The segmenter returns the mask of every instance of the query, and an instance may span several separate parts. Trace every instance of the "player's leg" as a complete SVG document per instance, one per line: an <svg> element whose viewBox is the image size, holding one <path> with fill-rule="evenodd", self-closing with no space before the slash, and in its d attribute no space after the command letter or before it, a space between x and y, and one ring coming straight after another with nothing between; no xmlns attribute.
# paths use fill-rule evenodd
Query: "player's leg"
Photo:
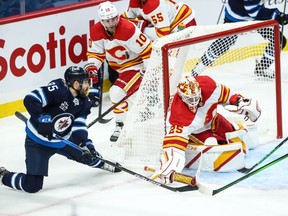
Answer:
<svg viewBox="0 0 288 216"><path fill-rule="evenodd" d="M7 186L13 188L17 190L21 190L30 193L35 193L42 189L43 185L44 176L48 176L48 165L50 157L55 153L47 148L40 146L28 137L26 137L25 144L26 158L25 163L26 161L26 166L27 174L15 172L10 172L6 170L6 173L2 177L2 183Z"/></svg>
<svg viewBox="0 0 288 216"><path fill-rule="evenodd" d="M111 101L114 104L120 101L128 94L138 89L140 85L141 81L140 73L137 71L126 71L120 74L119 73L119 78L115 81L114 85L110 88L109 93ZM110 141L115 142L117 141L119 137L125 121L128 109L132 106L133 102L133 95L121 103L113 110L115 117L116 127L113 133L110 138Z"/></svg>

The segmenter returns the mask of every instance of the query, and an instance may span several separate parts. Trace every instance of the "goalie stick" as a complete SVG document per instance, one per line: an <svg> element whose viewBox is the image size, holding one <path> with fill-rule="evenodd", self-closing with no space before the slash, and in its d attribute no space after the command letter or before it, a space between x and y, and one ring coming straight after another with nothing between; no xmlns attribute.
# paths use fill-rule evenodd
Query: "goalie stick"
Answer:
<svg viewBox="0 0 288 216"><path fill-rule="evenodd" d="M283 160L288 157L288 153L278 158L263 166L233 181L217 189L211 189L202 184L198 184L198 191L202 193L211 196L213 196L223 191L240 182L262 171ZM198 180L197 176L196 174L196 177Z"/></svg>
<svg viewBox="0 0 288 216"><path fill-rule="evenodd" d="M245 167L236 171L246 174L253 170L254 169L258 166L269 157L285 143L287 142L288 138L287 136L286 138L279 143L274 149L265 156L255 164L252 167L248 168ZM204 145L204 143L192 135L189 135L189 139L195 143L199 145Z"/></svg>
<svg viewBox="0 0 288 216"><path fill-rule="evenodd" d="M171 175L173 180L174 181L186 184L193 186L195 186L196 182L196 180L195 176L191 176L180 173L178 173L174 171L175 172ZM146 166L145 165L144 170L152 172L156 172L154 171L156 170L150 167Z"/></svg>
<svg viewBox="0 0 288 216"><path fill-rule="evenodd" d="M100 157L96 157L97 159L102 161L116 168L120 169L120 170L136 177L143 180L151 183L155 185L166 189L175 192L183 192L197 190L198 188L197 186L193 186L189 185L178 187L173 187L160 183L149 178L133 171L124 167L118 163L116 161L115 163ZM15 116L21 120L26 123L27 122L27 118L21 113L17 111L15 112ZM77 145L67 140L56 134L54 134L54 137L60 140L64 140L71 143L73 145Z"/></svg>

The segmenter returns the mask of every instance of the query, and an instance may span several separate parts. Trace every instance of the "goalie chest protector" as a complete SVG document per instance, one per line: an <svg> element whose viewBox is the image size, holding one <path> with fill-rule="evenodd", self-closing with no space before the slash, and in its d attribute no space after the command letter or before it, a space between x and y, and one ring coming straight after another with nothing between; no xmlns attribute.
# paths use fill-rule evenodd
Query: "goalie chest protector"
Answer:
<svg viewBox="0 0 288 216"><path fill-rule="evenodd" d="M186 151L185 155L185 159L186 163L185 168L196 169L200 166L200 170L206 171L223 172L228 172L237 170L243 168L245 165L245 155L243 151L242 146L240 142L230 143L232 144L220 145L201 145L189 144Z"/></svg>

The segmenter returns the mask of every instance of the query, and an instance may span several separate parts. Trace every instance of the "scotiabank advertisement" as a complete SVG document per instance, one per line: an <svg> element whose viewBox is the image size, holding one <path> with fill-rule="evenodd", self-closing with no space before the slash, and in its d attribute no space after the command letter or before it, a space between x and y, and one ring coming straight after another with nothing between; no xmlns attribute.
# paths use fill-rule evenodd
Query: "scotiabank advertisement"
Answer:
<svg viewBox="0 0 288 216"><path fill-rule="evenodd" d="M21 101L27 93L41 85L45 85L53 79L63 77L65 71L69 66L74 65L83 66L86 62L86 54L89 30L94 23L98 21L97 6L102 0L98 2L88 5L71 8L63 9L58 12L49 13L39 12L36 16L15 21L3 22L0 21L0 117L4 117L12 114L11 107L6 105L12 102L19 101L19 105L23 106ZM219 0L195 0L193 1L187 0L182 1L192 7L196 13L196 18L198 25L216 25L218 19L223 20L223 2ZM128 0L123 1L113 1L120 14L128 8ZM277 7L283 12L284 0L274 1L268 1L269 7ZM17 109L17 104L13 105L13 109Z"/></svg>
<svg viewBox="0 0 288 216"><path fill-rule="evenodd" d="M94 23L98 21L97 9L97 5L90 7L54 14L6 24L0 26L0 94L0 104L16 100L23 99L28 92L41 85L45 85L53 79L63 77L66 68L72 65L84 66L86 59L87 43L89 35L89 29ZM128 6L119 1L114 3L119 10L124 11Z"/></svg>

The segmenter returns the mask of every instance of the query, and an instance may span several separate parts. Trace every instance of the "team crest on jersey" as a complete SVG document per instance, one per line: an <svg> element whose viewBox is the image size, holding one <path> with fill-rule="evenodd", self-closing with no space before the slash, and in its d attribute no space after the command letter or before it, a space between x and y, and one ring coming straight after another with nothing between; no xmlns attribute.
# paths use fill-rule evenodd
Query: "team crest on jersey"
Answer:
<svg viewBox="0 0 288 216"><path fill-rule="evenodd" d="M73 103L74 101L74 106L78 106L79 104L79 99L78 98L74 98Z"/></svg>
<svg viewBox="0 0 288 216"><path fill-rule="evenodd" d="M66 135L71 131L72 125L74 121L74 116L72 114L68 113L63 113L58 115L53 118L52 122L54 126L54 133L62 136Z"/></svg>
<svg viewBox="0 0 288 216"><path fill-rule="evenodd" d="M68 108L68 104L65 100L62 104L61 102L60 108L61 110L66 111Z"/></svg>

